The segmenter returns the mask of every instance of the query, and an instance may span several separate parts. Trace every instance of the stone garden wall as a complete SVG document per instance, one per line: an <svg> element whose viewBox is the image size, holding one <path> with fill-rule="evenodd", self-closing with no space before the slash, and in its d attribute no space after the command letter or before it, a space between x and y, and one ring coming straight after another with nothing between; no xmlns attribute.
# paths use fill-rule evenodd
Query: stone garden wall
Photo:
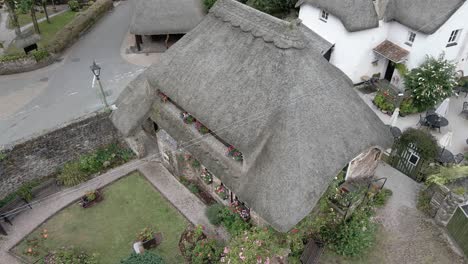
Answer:
<svg viewBox="0 0 468 264"><path fill-rule="evenodd" d="M38 62L36 60L34 57L30 56L31 57L22 58L17 60L2 62L0 62L0 75L5 75L18 73L32 71L47 66L51 64L55 61L55 56L50 56Z"/></svg>
<svg viewBox="0 0 468 264"><path fill-rule="evenodd" d="M438 185L434 184L426 190L427 194L431 197L430 206L430 215L435 218L436 223L442 226L446 226L458 207L460 205L464 202L464 198L450 191L450 189L443 185Z"/></svg>
<svg viewBox="0 0 468 264"><path fill-rule="evenodd" d="M95 113L61 126L40 135L13 143L11 146L4 146L0 154L0 199L14 191L22 184L31 180L51 175L57 172L63 164L79 157L80 155L91 152L99 147L115 142L121 141L121 137L111 122L107 113Z"/></svg>

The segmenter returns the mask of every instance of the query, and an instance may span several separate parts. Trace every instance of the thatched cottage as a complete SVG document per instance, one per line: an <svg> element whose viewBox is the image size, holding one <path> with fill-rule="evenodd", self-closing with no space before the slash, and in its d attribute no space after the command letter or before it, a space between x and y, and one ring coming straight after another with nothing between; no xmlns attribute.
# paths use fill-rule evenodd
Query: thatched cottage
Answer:
<svg viewBox="0 0 468 264"><path fill-rule="evenodd" d="M219 0L202 22L162 55L159 63L152 66L130 83L118 100L117 109L112 116L113 123L128 138L141 132L150 123L154 124L163 162L171 171L177 171L177 152L188 152L209 170L229 191L230 197L234 195L249 208L255 219L265 221L279 231L287 231L307 215L313 208L332 180L343 167L361 153L377 146L387 147L393 142L389 130L360 98L352 88L352 82L343 73L323 57L332 45L298 22L289 23L258 11L233 0ZM187 117L194 118L199 122L195 126L187 124Z"/></svg>
<svg viewBox="0 0 468 264"><path fill-rule="evenodd" d="M135 36L135 45L139 51L142 50L143 39L146 35L146 41L152 42L157 41L164 42L166 49L172 43L191 30L203 19L205 12L201 0L134 0L135 6L133 15L130 26L130 33Z"/></svg>

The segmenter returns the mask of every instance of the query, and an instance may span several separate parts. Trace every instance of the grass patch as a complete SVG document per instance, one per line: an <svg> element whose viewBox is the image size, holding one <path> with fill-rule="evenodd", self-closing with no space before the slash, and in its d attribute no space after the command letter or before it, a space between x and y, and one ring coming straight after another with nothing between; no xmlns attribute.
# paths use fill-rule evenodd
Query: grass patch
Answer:
<svg viewBox="0 0 468 264"><path fill-rule="evenodd" d="M141 174L135 172L107 187L103 191L104 200L91 208L84 209L75 203L58 213L30 234L18 245L12 251L31 260L37 259L43 256L49 251L65 246L73 246L83 250L89 254L97 253L98 263L109 264L119 263L121 259L128 257L132 251L132 245L138 233L145 227L153 227L158 232L163 232L163 242L157 248L150 251L163 257L166 263L185 263L178 247L178 243L182 233L188 225L187 220L158 192L153 188ZM39 239L39 245L37 249L38 256L33 257L26 254L29 246L27 241L33 239ZM48 236L45 240L41 234L46 228Z"/></svg>
<svg viewBox="0 0 468 264"><path fill-rule="evenodd" d="M30 23L32 23L32 19L30 13L28 12L25 14L18 12L17 14L18 22L20 26L21 27L26 25ZM37 12L36 11L36 16L37 20L38 20L45 17L45 13ZM9 29L13 29L14 27L11 19L9 19L7 24ZM49 17L52 14L52 10L49 10L48 8L49 13Z"/></svg>
<svg viewBox="0 0 468 264"><path fill-rule="evenodd" d="M77 13L71 11L67 11L63 13L50 18L51 23L50 24L45 21L39 23L39 26L41 34L41 40L37 43L39 48L45 49L49 43L55 39L54 37L56 33L60 30L74 18ZM23 51L17 48L13 45L10 45L6 51L7 54L11 54L22 53Z"/></svg>

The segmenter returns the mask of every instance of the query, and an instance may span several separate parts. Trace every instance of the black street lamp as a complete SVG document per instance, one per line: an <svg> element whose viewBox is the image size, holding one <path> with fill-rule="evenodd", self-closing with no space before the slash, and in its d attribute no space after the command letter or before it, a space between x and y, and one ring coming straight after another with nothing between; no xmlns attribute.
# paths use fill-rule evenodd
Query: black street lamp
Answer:
<svg viewBox="0 0 468 264"><path fill-rule="evenodd" d="M96 78L97 82L98 82L101 95L106 108L109 109L109 105L107 101L106 96L103 89L100 79L100 74L101 68L99 65L98 66L94 60L93 63L90 67L91 70Z"/></svg>

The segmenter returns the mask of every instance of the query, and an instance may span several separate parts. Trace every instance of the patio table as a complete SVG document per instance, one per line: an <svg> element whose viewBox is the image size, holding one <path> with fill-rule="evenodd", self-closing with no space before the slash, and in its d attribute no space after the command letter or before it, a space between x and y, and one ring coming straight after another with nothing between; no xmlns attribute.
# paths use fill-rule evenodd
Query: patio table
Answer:
<svg viewBox="0 0 468 264"><path fill-rule="evenodd" d="M439 149L438 155L436 159L438 162L443 163L455 163L455 159L454 156L449 150L445 149Z"/></svg>
<svg viewBox="0 0 468 264"><path fill-rule="evenodd" d="M448 126L449 122L445 117L440 116L436 114L433 114L426 117L426 122L429 127L434 128L438 128L440 133L440 128L443 127Z"/></svg>

